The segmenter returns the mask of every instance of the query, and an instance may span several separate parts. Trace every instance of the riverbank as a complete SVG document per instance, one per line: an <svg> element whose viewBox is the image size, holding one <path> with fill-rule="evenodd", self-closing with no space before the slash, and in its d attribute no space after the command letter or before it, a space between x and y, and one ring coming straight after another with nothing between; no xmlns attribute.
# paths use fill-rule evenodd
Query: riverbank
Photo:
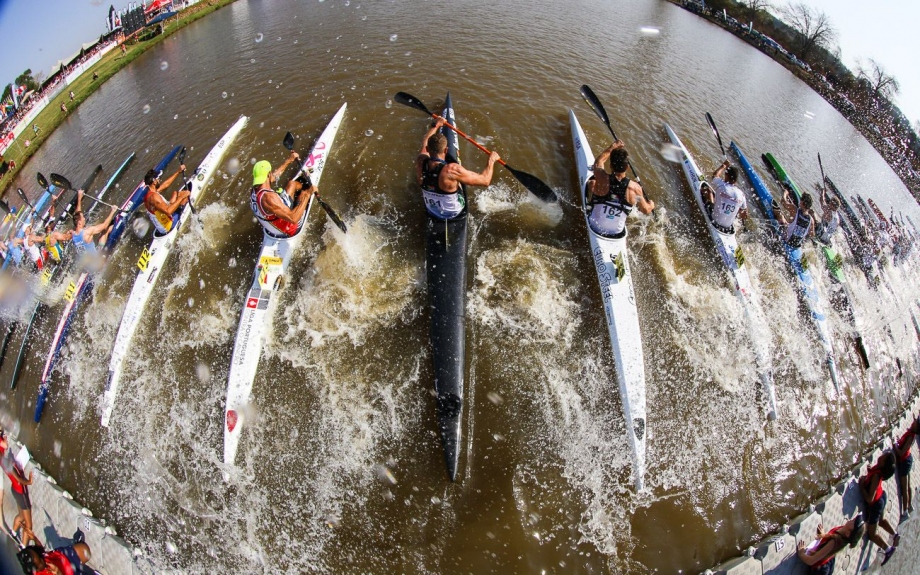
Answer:
<svg viewBox="0 0 920 575"><path fill-rule="evenodd" d="M742 14L736 14L743 22L731 16L735 11L744 9L735 5L727 9L705 8L698 2L693 0L667 0L672 3L689 11L734 35L773 59L820 95L857 129L875 149L898 176L914 197L920 203L920 153L905 142L902 134L897 134L898 119L885 112L886 107L878 105L856 105L857 95L847 94L830 83L831 75L825 76L817 72L818 64L813 61L811 66L795 57L776 43L762 34L755 28L750 31ZM842 63L836 62L839 67L845 68Z"/></svg>
<svg viewBox="0 0 920 575"><path fill-rule="evenodd" d="M8 188L20 171L26 167L28 161L59 126L88 98L109 79L146 51L152 48L177 31L237 0L210 0L197 3L181 11L175 16L161 23L155 34L143 40L131 39L123 44L124 49L113 50L85 72L50 102L33 122L37 129L28 128L10 145L3 159L16 165L10 170L0 178L0 197L7 201L12 200L13 196L7 197ZM145 38L151 31L140 35ZM14 200L15 205L20 200ZM69 93L73 93L72 100Z"/></svg>

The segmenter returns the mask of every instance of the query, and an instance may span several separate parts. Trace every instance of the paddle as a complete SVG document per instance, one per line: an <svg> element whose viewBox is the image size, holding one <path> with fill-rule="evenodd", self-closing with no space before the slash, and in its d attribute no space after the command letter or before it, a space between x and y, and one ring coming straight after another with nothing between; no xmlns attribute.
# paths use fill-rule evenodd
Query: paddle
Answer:
<svg viewBox="0 0 920 575"><path fill-rule="evenodd" d="M314 191L313 194L316 199L329 217L334 223L343 233L347 233L347 227L338 215L319 195L317 191ZM282 142L285 148L292 152L293 150L295 141L292 132L287 132L284 137ZM295 176L295 179L304 171L302 166L301 168Z"/></svg>
<svg viewBox="0 0 920 575"><path fill-rule="evenodd" d="M185 162L184 161L186 156L187 150L184 145L178 156L178 161L181 163L179 164L184 166ZM187 203L192 214L197 216L197 211L194 207L192 203L191 198L189 198ZM182 169L183 180L186 181L186 185L190 184L189 183L186 178L186 173L185 169ZM191 191L190 187L188 191Z"/></svg>
<svg viewBox="0 0 920 575"><path fill-rule="evenodd" d="M28 206L32 209L33 213L35 212L35 208L34 207L28 199L21 187L16 189L19 196L27 206Z"/></svg>
<svg viewBox="0 0 920 575"><path fill-rule="evenodd" d="M719 144L721 151L723 155L723 158L728 158L726 153L718 130L715 124L714 120L708 111L705 115L708 123L716 138Z"/></svg>
<svg viewBox="0 0 920 575"><path fill-rule="evenodd" d="M49 185L48 181L42 173L38 172L36 178L37 176L37 181L40 186L42 189L47 191L49 187Z"/></svg>
<svg viewBox="0 0 920 575"><path fill-rule="evenodd" d="M821 157L819 152L818 155L818 162L822 177L821 183L822 185L822 202L825 203L827 202L826 178Z"/></svg>
<svg viewBox="0 0 920 575"><path fill-rule="evenodd" d="M499 159L498 162L510 172L519 182L539 199L545 202L558 202L558 196L549 186L534 176L511 167L503 160ZM398 92L394 97L394 101L419 110L436 119L441 118L436 114L432 113L420 100L411 95L404 92ZM490 156L492 152L458 129L450 123L446 123L445 125L484 153Z"/></svg>
<svg viewBox="0 0 920 575"><path fill-rule="evenodd" d="M11 214L11 209L7 202L3 200L0 200L0 209L8 215Z"/></svg>
<svg viewBox="0 0 920 575"><path fill-rule="evenodd" d="M579 90L583 98L589 105L599 118L604 122L615 141L620 139L616 135L610 123L609 118L604 108L599 99L589 86L583 84ZM628 165L633 174L635 182L642 183L632 164L627 160ZM651 199L643 189L643 194L647 200Z"/></svg>
<svg viewBox="0 0 920 575"><path fill-rule="evenodd" d="M51 175L51 179L54 185L68 190L72 190L74 189L68 179L59 174L53 173ZM115 208L121 212L128 213L128 211L104 201L99 198L89 195L84 192L84 196L97 202L110 207Z"/></svg>

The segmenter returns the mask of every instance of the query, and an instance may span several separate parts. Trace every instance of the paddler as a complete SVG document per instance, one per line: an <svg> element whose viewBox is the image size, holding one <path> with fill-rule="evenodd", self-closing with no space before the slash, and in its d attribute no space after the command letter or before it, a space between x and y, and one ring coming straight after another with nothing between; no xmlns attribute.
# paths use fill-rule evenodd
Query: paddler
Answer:
<svg viewBox="0 0 920 575"><path fill-rule="evenodd" d="M77 204L73 215L74 221L74 229L65 232L53 231L45 236L45 243L50 256L57 262L61 262L62 252L62 244L67 241L72 241L75 248L82 252L93 255L97 254L97 248L95 238L99 235L99 244L104 245L110 231L113 220L118 209L113 206L103 222L88 226L82 208L82 201L84 194L84 190L80 189L77 194Z"/></svg>
<svg viewBox="0 0 920 575"><path fill-rule="evenodd" d="M162 181L157 171L152 169L145 174L144 181L148 189L144 199L144 205L155 228L161 235L169 232L178 221L180 215L176 212L189 201L190 191L185 187L174 192L167 204L160 190L166 190L185 169L186 165L180 165L178 170L171 176L164 181Z"/></svg>
<svg viewBox="0 0 920 575"><path fill-rule="evenodd" d="M816 225L815 236L817 240L823 244L828 245L831 243L831 238L838 228L840 223L840 219L839 210L841 206L839 199L828 196L822 187L816 186L820 192L819 196L822 210L822 215L820 220Z"/></svg>
<svg viewBox="0 0 920 575"><path fill-rule="evenodd" d="M710 220L716 229L728 234L734 234L734 223L737 216L743 219L747 218L746 199L742 191L736 185L739 171L726 160L712 174L711 186L702 186L700 190L704 204L709 212Z"/></svg>
<svg viewBox="0 0 920 575"><path fill-rule="evenodd" d="M255 216L269 236L280 238L291 238L298 233L311 195L317 191L306 172L297 178L289 181L285 189L279 188L273 189L279 178L293 161L301 157L294 151L274 172L269 161L264 160L257 162L253 168L253 186L250 193L250 206Z"/></svg>
<svg viewBox="0 0 920 575"><path fill-rule="evenodd" d="M437 121L430 126L423 138L421 150L416 161L417 181L421 188L425 207L431 215L443 220L451 219L461 215L465 208L464 196L459 193L460 184L486 187L491 183L494 164L501 158L497 152L492 152L489 157L486 168L480 173L473 172L462 167L455 159L447 160L446 155L448 143L446 138L439 130L447 123L444 118L438 117Z"/></svg>
<svg viewBox="0 0 920 575"><path fill-rule="evenodd" d="M586 184L587 202L590 211L588 221L594 232L605 237L619 238L624 236L626 231L626 219L635 206L644 214L650 214L655 206L654 201L645 199L641 185L625 176L628 165L628 153L623 142L618 139L596 157L593 167L593 175ZM610 175L605 171L604 165L609 158L611 168Z"/></svg>
<svg viewBox="0 0 920 575"><path fill-rule="evenodd" d="M806 238L814 236L815 228L814 223L817 218L812 210L813 200L809 193L803 193L798 206L792 201L787 190L783 197L783 205L786 209L794 214L791 220L780 210L775 211L776 218L782 224L786 226L785 242L792 248L798 248L802 246Z"/></svg>

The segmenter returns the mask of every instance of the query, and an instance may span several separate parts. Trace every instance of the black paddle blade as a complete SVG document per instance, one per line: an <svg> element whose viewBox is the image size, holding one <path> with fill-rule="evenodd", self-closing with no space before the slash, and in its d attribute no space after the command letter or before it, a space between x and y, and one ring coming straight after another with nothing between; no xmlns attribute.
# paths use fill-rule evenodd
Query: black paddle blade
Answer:
<svg viewBox="0 0 920 575"><path fill-rule="evenodd" d="M343 233L347 233L347 228L345 224L333 209L316 193L316 198L320 205L324 210L328 216Z"/></svg>
<svg viewBox="0 0 920 575"><path fill-rule="evenodd" d="M398 93L393 97L396 102L419 110L424 112L430 116L434 115L419 99L405 92L396 92Z"/></svg>
<svg viewBox="0 0 920 575"><path fill-rule="evenodd" d="M558 196L548 185L531 174L517 170L506 164L505 166L523 186L533 193L541 201L549 203L558 201Z"/></svg>
<svg viewBox="0 0 920 575"><path fill-rule="evenodd" d="M6 201L2 200L0 200L0 210L1 210L7 214L11 214L11 210L9 206Z"/></svg>
<svg viewBox="0 0 920 575"><path fill-rule="evenodd" d="M285 135L283 141L283 145L288 151L293 151L295 140L293 135L289 130Z"/></svg>
<svg viewBox="0 0 920 575"><path fill-rule="evenodd" d="M716 137L723 155L726 156L725 151L720 135L713 118L708 111L705 115L708 123L711 129Z"/></svg>
<svg viewBox="0 0 920 575"><path fill-rule="evenodd" d="M59 174L51 173L51 180L54 185L61 188L66 189L73 189L70 181L66 178Z"/></svg>
<svg viewBox="0 0 920 575"><path fill-rule="evenodd" d="M184 164L184 162L187 152L187 147L183 146L178 155L178 159L180 163L180 164Z"/></svg>
<svg viewBox="0 0 920 575"><path fill-rule="evenodd" d="M43 174L39 172L38 174L37 172L37 180L40 186L41 187L46 190L48 189L49 185L48 181Z"/></svg>
<svg viewBox="0 0 920 575"><path fill-rule="evenodd" d="M23 188L17 188L17 192L19 196L23 201L26 205L32 206L30 202L22 189Z"/></svg>
<svg viewBox="0 0 920 575"><path fill-rule="evenodd" d="M607 126L615 140L618 139L611 126L607 113L596 94L592 91L590 87L586 85L582 85L580 91L581 95L598 116Z"/></svg>

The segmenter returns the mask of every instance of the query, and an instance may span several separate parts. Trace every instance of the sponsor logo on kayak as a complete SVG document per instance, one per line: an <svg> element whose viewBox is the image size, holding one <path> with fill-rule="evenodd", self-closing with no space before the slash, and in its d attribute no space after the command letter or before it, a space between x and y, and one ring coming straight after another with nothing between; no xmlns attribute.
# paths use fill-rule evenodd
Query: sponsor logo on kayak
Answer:
<svg viewBox="0 0 920 575"><path fill-rule="evenodd" d="M237 424L238 420L238 413L234 410L228 410L226 414L226 422L227 428L229 432L233 432Z"/></svg>
<svg viewBox="0 0 920 575"><path fill-rule="evenodd" d="M613 276L607 272L607 265L604 258L604 254L602 249L599 247L595 249L594 254L595 263L602 294L605 304L611 299L610 286Z"/></svg>

